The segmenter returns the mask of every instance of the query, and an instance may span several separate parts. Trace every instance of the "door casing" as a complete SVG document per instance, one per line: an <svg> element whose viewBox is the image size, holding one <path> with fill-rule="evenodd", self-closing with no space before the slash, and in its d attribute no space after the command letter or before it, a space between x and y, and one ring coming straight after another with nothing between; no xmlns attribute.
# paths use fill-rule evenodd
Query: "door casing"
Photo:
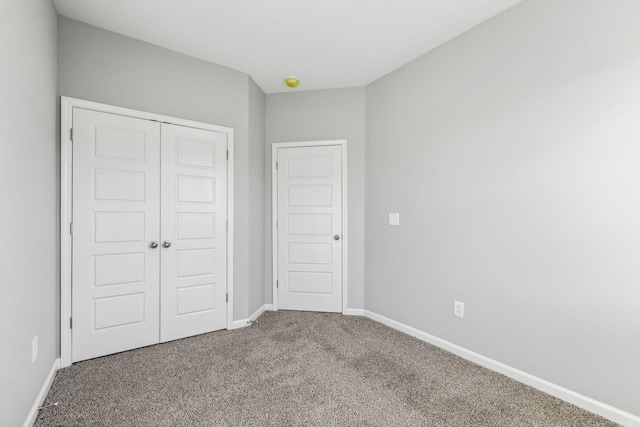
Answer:
<svg viewBox="0 0 640 427"><path fill-rule="evenodd" d="M72 360L72 340L71 327L72 305L71 293L72 289L72 241L71 230L73 201L72 196L72 173L73 167L72 148L73 108L79 108L184 126L224 133L228 134L228 152L229 158L227 170L227 216L228 222L227 245L227 291L229 296L227 307L227 328L231 330L233 323L233 309L234 305L233 280L234 200L234 129L227 127L183 119L68 97L61 97L61 165L60 188L61 193L60 218L60 279L61 283L60 306L60 323L61 367L71 366Z"/></svg>
<svg viewBox="0 0 640 427"><path fill-rule="evenodd" d="M342 166L342 238L343 242L342 261L342 314L348 314L348 243L347 210L348 206L347 201L347 139L341 139L339 140L303 141L293 142L284 142L272 143L272 292L273 310L278 310L279 306L278 301L278 291L277 287L278 273L278 240L276 224L278 212L278 201L277 197L278 177L276 167L278 148L284 148L307 147L332 146L341 146Z"/></svg>

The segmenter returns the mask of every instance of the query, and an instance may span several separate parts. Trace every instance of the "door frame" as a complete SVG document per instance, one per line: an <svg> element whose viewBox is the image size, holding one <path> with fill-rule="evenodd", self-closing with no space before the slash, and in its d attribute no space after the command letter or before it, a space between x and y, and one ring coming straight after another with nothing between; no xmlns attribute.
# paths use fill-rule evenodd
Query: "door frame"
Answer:
<svg viewBox="0 0 640 427"><path fill-rule="evenodd" d="M228 163L227 168L227 219L228 223L227 244L227 291L228 295L227 310L227 329L233 326L233 309L234 305L233 292L234 201L234 128L232 128L152 113L68 97L61 96L61 112L60 145L61 149L60 164L60 317L60 337L61 367L71 366L72 361L72 338L70 321L72 314L72 241L71 230L73 201L72 196L72 173L73 167L71 131L73 127L73 108L78 108L148 120L213 131L227 134Z"/></svg>
<svg viewBox="0 0 640 427"><path fill-rule="evenodd" d="M278 149L283 148L311 147L330 146L337 146L341 147L342 205L342 240L343 247L342 254L342 314L347 314L348 310L348 255L347 200L347 139L340 139L338 140L300 141L288 142L280 142L272 143L272 253L272 292L273 310L277 311L279 308L277 283L278 277L278 239L276 226L278 207L277 191L278 185L278 178L276 166Z"/></svg>

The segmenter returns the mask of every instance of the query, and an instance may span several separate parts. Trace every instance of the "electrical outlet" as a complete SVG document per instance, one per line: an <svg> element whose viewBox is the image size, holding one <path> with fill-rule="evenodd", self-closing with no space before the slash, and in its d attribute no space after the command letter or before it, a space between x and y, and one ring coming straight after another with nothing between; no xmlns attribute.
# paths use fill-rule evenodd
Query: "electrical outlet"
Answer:
<svg viewBox="0 0 640 427"><path fill-rule="evenodd" d="M34 364L38 357L38 337L36 336L32 341L32 364L33 362Z"/></svg>
<svg viewBox="0 0 640 427"><path fill-rule="evenodd" d="M453 315L457 317L462 318L464 317L464 304L463 302L455 301L454 299L454 302Z"/></svg>

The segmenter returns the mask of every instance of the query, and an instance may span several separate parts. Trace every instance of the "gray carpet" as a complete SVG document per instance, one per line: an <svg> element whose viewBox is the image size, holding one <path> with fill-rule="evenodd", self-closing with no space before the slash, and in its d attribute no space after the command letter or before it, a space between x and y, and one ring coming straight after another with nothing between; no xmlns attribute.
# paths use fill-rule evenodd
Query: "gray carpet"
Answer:
<svg viewBox="0 0 640 427"><path fill-rule="evenodd" d="M40 411L35 426L202 426L225 425L259 426L274 425L411 426L614 426L609 421L368 319L331 314L280 311L264 313L254 325L240 330L216 332L74 364L58 372L45 404L60 403Z"/></svg>

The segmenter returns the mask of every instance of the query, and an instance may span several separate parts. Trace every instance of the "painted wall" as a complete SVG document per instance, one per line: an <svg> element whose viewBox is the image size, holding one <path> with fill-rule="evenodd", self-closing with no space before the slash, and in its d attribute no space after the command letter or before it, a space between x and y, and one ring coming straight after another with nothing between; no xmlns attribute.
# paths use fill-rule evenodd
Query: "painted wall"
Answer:
<svg viewBox="0 0 640 427"><path fill-rule="evenodd" d="M24 423L58 356L58 291L59 286L58 249L59 245L58 212L58 186L56 68L56 12L50 1L40 0L0 2L0 58L1 62L0 95L0 235L3 243L0 247L0 361L0 425L18 426ZM38 336L38 359L32 364L32 339Z"/></svg>
<svg viewBox="0 0 640 427"><path fill-rule="evenodd" d="M634 0L564 0L528 0L367 86L366 217L366 309L404 323L534 375L639 416L640 350L640 219L640 3ZM453 299L466 303L464 320L452 316ZM400 212L400 227L387 226L388 212Z"/></svg>
<svg viewBox="0 0 640 427"><path fill-rule="evenodd" d="M234 257L234 319L243 319L249 316L249 269L250 247L261 244L262 231L256 240L249 234L250 210L250 180L249 101L249 78L246 74L123 36L63 17L59 17L59 61L58 76L59 90L62 95L130 108L231 127L235 129L235 228Z"/></svg>
<svg viewBox="0 0 640 427"><path fill-rule="evenodd" d="M265 185L264 181L265 167L265 109L266 96L251 78L249 84L249 143L250 147L249 166L249 180L250 184L249 193L249 235L251 240L249 250L249 303L248 312L250 316L265 304L265 243L264 239L265 231Z"/></svg>
<svg viewBox="0 0 640 427"><path fill-rule="evenodd" d="M267 94L266 125L265 176L266 205L265 242L265 293L267 302L272 303L272 261L271 210L271 144L275 142L342 139L348 139L348 175L347 180L348 190L348 279L349 283L348 308L363 308L364 300L364 175L365 133L365 88L349 88L292 93Z"/></svg>

